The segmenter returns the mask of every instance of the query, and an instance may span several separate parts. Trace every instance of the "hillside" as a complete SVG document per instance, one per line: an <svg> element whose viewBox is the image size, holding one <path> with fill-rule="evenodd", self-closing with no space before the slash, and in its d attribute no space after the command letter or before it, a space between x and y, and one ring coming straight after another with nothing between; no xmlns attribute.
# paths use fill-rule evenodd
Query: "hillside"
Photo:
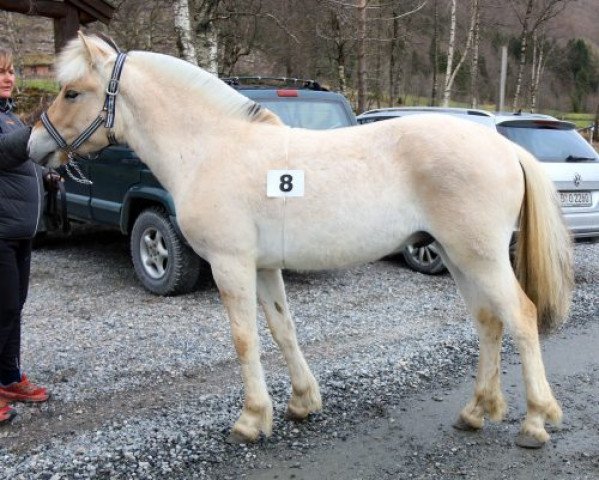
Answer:
<svg viewBox="0 0 599 480"><path fill-rule="evenodd" d="M275 20L243 21L233 16L219 24L224 59L236 58L231 65L223 66L223 75L255 74L280 76L287 75L316 78L335 89L339 87L336 44L322 28L329 28L325 3L314 0L284 2L288 11L283 15L280 0L262 0L263 8L270 9ZM432 9L428 6L399 25L406 38L398 42L395 75L397 84L396 103L426 102L432 87L431 42ZM176 54L171 7L162 0L124 0L108 30L123 48L130 49L150 49L171 54ZM481 3L486 7L482 15L480 99L483 104L494 104L497 98L500 57L499 45L518 39L520 26L508 1L492 2L488 0ZM14 49L18 68L53 54L53 29L51 20L0 11L0 44ZM555 40L563 48L571 38L583 38L599 56L599 0L576 0L557 18L551 21L546 31L549 40ZM367 46L367 84L370 106L385 105L389 98L389 71L388 29L376 30L376 23L371 21L369 35L374 38ZM564 70L564 53L554 47L549 53L539 97L539 107L548 110L567 110L571 108L572 81ZM348 79L348 93L352 96L356 86L356 51L354 17L346 12L345 32L341 32ZM454 87L453 99L463 102L468 100L468 62L465 63ZM439 2L441 14L440 52L444 56L448 35L447 6L444 0ZM465 38L464 26L467 22L466 2L459 2L459 20L458 45ZM508 98L514 90L517 57L511 53L508 74ZM596 93L584 99L583 108L593 112L599 99ZM530 74L528 68L525 74L525 91ZM245 49L248 53L237 57L233 54ZM445 71L439 68L439 79ZM238 2L243 6L252 2ZM408 0L396 4L409 4Z"/></svg>
<svg viewBox="0 0 599 480"><path fill-rule="evenodd" d="M599 53L599 0L578 0L572 3L564 13L552 25L551 35L565 43L574 36L585 39L588 43L592 45L597 53Z"/></svg>

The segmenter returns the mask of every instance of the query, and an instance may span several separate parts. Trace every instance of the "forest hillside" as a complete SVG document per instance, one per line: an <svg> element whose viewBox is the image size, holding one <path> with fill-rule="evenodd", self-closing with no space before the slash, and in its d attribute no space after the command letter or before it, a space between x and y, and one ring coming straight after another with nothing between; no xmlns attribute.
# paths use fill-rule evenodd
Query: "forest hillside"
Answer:
<svg viewBox="0 0 599 480"><path fill-rule="evenodd" d="M498 100L502 46L508 46L506 109L596 113L599 102L599 0L216 0L189 0L189 28L200 65L223 76L279 76L315 79L325 86L348 94L358 110L388 105L439 104L444 102L495 109ZM109 34L125 49L147 49L183 56L181 37L175 21L175 8L181 1L151 0L115 0L116 14L110 26L92 25ZM50 63L53 56L52 21L0 11L0 43L12 48L23 65Z"/></svg>

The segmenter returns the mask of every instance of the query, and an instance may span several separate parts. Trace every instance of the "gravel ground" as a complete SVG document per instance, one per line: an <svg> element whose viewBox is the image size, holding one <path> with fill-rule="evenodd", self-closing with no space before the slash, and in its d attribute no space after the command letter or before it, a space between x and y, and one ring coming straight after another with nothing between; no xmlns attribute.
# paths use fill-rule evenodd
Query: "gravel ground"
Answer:
<svg viewBox="0 0 599 480"><path fill-rule="evenodd" d="M260 316L263 357L275 409L274 435L255 446L232 446L224 441L241 408L241 382L227 322L215 288L209 280L194 294L165 299L146 293L137 282L129 259L126 240L113 231L80 229L69 239L51 239L34 253L29 300L24 311L23 365L31 378L49 387L54 397L43 406L17 406L20 414L10 426L0 428L0 479L112 478L236 478L229 467L232 462L242 469L267 468L258 457L261 450L285 443L292 454L321 448L348 434L353 424L366 418L381 418L404 397L434 385L441 389L455 377L470 376L478 348L472 324L450 276L422 276L407 269L400 260L385 260L346 270L322 273L289 273L285 275L289 301L296 321L299 340L321 387L325 410L304 424L287 423L282 418L290 390L286 370ZM573 315L581 325L599 317L599 244L576 244L576 288ZM504 350L512 350L511 342L505 341Z"/></svg>

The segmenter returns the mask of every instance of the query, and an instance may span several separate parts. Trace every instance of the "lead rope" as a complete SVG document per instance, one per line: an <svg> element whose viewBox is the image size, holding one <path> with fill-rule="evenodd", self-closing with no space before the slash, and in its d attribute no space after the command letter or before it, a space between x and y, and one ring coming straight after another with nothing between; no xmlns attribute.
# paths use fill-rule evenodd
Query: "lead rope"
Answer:
<svg viewBox="0 0 599 480"><path fill-rule="evenodd" d="M65 164L64 169L67 174L74 182L85 185L90 186L94 183L86 177L81 170L79 165L77 161L70 157L69 162Z"/></svg>

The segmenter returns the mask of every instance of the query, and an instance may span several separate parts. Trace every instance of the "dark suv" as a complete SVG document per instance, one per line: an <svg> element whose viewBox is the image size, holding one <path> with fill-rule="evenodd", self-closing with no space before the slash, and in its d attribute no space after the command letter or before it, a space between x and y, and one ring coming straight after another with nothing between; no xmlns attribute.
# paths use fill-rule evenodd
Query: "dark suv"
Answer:
<svg viewBox="0 0 599 480"><path fill-rule="evenodd" d="M136 274L144 287L156 294L171 295L192 291L200 278L202 261L187 245L177 226L175 209L172 197L162 186L135 152L125 146L113 146L102 150L98 155L79 162L82 173L93 182L90 186L76 182L63 172L66 192L67 216L70 221L118 227L123 234L130 235L130 246L132 259ZM253 77L237 78L222 79L249 98L266 107L279 116L283 122L292 127L319 129L339 128L357 124L348 100L341 94L328 91L315 82L295 79Z"/></svg>

